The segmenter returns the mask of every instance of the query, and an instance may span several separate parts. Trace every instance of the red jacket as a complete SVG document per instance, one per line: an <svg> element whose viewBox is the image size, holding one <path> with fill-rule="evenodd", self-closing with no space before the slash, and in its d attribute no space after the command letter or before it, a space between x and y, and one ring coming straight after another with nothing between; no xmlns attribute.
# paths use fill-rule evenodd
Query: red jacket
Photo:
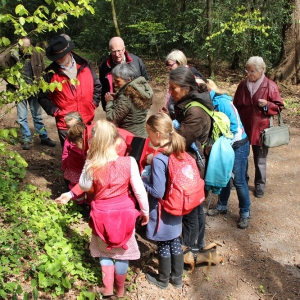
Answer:
<svg viewBox="0 0 300 300"><path fill-rule="evenodd" d="M45 70L46 74L43 79L48 83L57 82L62 83L62 90L58 90L57 88L53 91L42 93L41 91L38 96L38 101L48 115L53 115L56 119L56 124L58 129L62 130L66 130L68 129L65 123L64 118L67 114L73 111L78 111L81 115L85 124L90 124L94 117L94 110L99 105L102 87L99 79L88 62L83 58L72 52L72 54L76 62L77 70L77 75L76 79L80 82L75 87L70 83L70 79L62 72L62 70L56 62L51 63Z"/></svg>
<svg viewBox="0 0 300 300"><path fill-rule="evenodd" d="M263 130L269 127L269 116L278 114L278 107L281 111L284 107L284 106L277 84L271 80L265 77L263 81L258 89L251 99L250 93L247 87L247 79L241 82L238 87L234 97L233 103L236 107L240 115L241 120L243 124L251 145L255 145L260 146L262 142L261 137ZM264 109L258 106L258 99L264 99L268 101L267 110L268 111L264 111Z"/></svg>

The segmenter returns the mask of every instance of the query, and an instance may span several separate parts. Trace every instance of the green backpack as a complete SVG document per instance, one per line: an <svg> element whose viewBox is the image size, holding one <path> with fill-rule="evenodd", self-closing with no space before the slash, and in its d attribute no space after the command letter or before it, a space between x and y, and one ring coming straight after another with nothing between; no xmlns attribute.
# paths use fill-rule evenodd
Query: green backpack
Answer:
<svg viewBox="0 0 300 300"><path fill-rule="evenodd" d="M184 115L190 107L196 106L200 107L213 119L212 128L210 136L214 143L220 136L224 135L227 138L232 139L234 136L230 130L230 121L227 115L223 113L218 111L214 111L210 110L203 105L196 101L192 101L186 105L185 108Z"/></svg>

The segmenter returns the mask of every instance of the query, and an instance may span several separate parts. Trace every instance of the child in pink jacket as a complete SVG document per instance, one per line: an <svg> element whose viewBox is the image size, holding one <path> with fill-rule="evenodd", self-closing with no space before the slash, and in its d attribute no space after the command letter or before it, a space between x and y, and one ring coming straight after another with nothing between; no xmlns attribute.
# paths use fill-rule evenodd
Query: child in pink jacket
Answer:
<svg viewBox="0 0 300 300"><path fill-rule="evenodd" d="M64 178L66 182L69 189L71 190L79 181L80 176L86 159L86 153L82 149L82 140L78 139L74 142L70 142L67 135L65 142L62 154L62 169L64 173ZM82 121L81 115L77 112L71 112L66 115L65 121L69 130L68 134L76 135L76 131L83 131L86 126ZM73 200L77 201L78 204L84 204L86 197L86 193L82 192L80 195L73 197Z"/></svg>

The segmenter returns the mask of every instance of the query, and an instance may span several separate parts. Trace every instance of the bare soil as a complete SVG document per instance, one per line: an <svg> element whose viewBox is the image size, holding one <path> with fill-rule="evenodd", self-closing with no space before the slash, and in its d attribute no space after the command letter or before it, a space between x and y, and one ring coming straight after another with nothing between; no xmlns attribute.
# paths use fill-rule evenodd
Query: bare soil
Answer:
<svg viewBox="0 0 300 300"><path fill-rule="evenodd" d="M130 262L133 271L131 283L127 282L128 287L135 283L137 288L126 292L125 299L154 300L175 300L196 299L214 300L233 299L239 300L278 299L300 299L300 256L299 245L300 223L300 207L299 203L300 185L299 177L300 171L300 119L298 113L300 109L298 94L300 87L279 85L282 95L285 100L287 108L283 113L284 121L290 124L291 140L289 145L270 149L268 157L267 184L264 197L259 199L254 197L253 175L253 156L249 155L249 173L250 177L249 186L251 201L251 220L250 227L244 230L237 229L238 211L238 203L236 192L232 190L229 203L229 212L226 216L206 217L206 243L215 242L219 243L218 252L224 257L224 264L208 267L207 264L197 265L193 274L188 273L189 267L185 266L184 277L184 284L182 288L177 289L170 285L166 290L162 290L148 283L145 278L145 273L150 269L157 269L157 261L155 257L156 245L143 238L143 230L137 229L137 235L142 255L141 260ZM19 144L13 146L28 162L28 171L24 182L36 185L41 190L50 191L52 200L66 191L61 170L61 149L59 142L54 119L44 113L43 118L51 139L56 140L58 145L54 148L49 148L40 144L38 136L34 136L33 143L29 151L24 151ZM164 63L148 61L147 67L152 77L151 83L155 95L150 113L156 112L164 102L167 85L167 71L161 67ZM232 72L222 68L214 80L232 94L243 77L242 73ZM16 121L16 111L14 109L0 121L1 128L17 127ZM96 111L96 120L105 116L100 107ZM217 199L214 195L211 206L216 205ZM205 74L205 67L195 65ZM33 123L29 116L30 127L33 133ZM66 296L65 299L75 299L74 296Z"/></svg>

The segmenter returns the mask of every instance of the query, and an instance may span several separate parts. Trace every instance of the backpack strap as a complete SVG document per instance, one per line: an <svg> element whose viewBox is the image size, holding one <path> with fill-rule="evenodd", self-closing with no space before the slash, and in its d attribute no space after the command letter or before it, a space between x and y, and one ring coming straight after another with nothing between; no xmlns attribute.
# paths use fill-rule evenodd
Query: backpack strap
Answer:
<svg viewBox="0 0 300 300"><path fill-rule="evenodd" d="M202 104L196 101L192 101L190 102L186 105L183 113L185 114L187 110L191 107L193 107L197 106L201 108L211 117L213 117L213 111L212 111L207 108Z"/></svg>

